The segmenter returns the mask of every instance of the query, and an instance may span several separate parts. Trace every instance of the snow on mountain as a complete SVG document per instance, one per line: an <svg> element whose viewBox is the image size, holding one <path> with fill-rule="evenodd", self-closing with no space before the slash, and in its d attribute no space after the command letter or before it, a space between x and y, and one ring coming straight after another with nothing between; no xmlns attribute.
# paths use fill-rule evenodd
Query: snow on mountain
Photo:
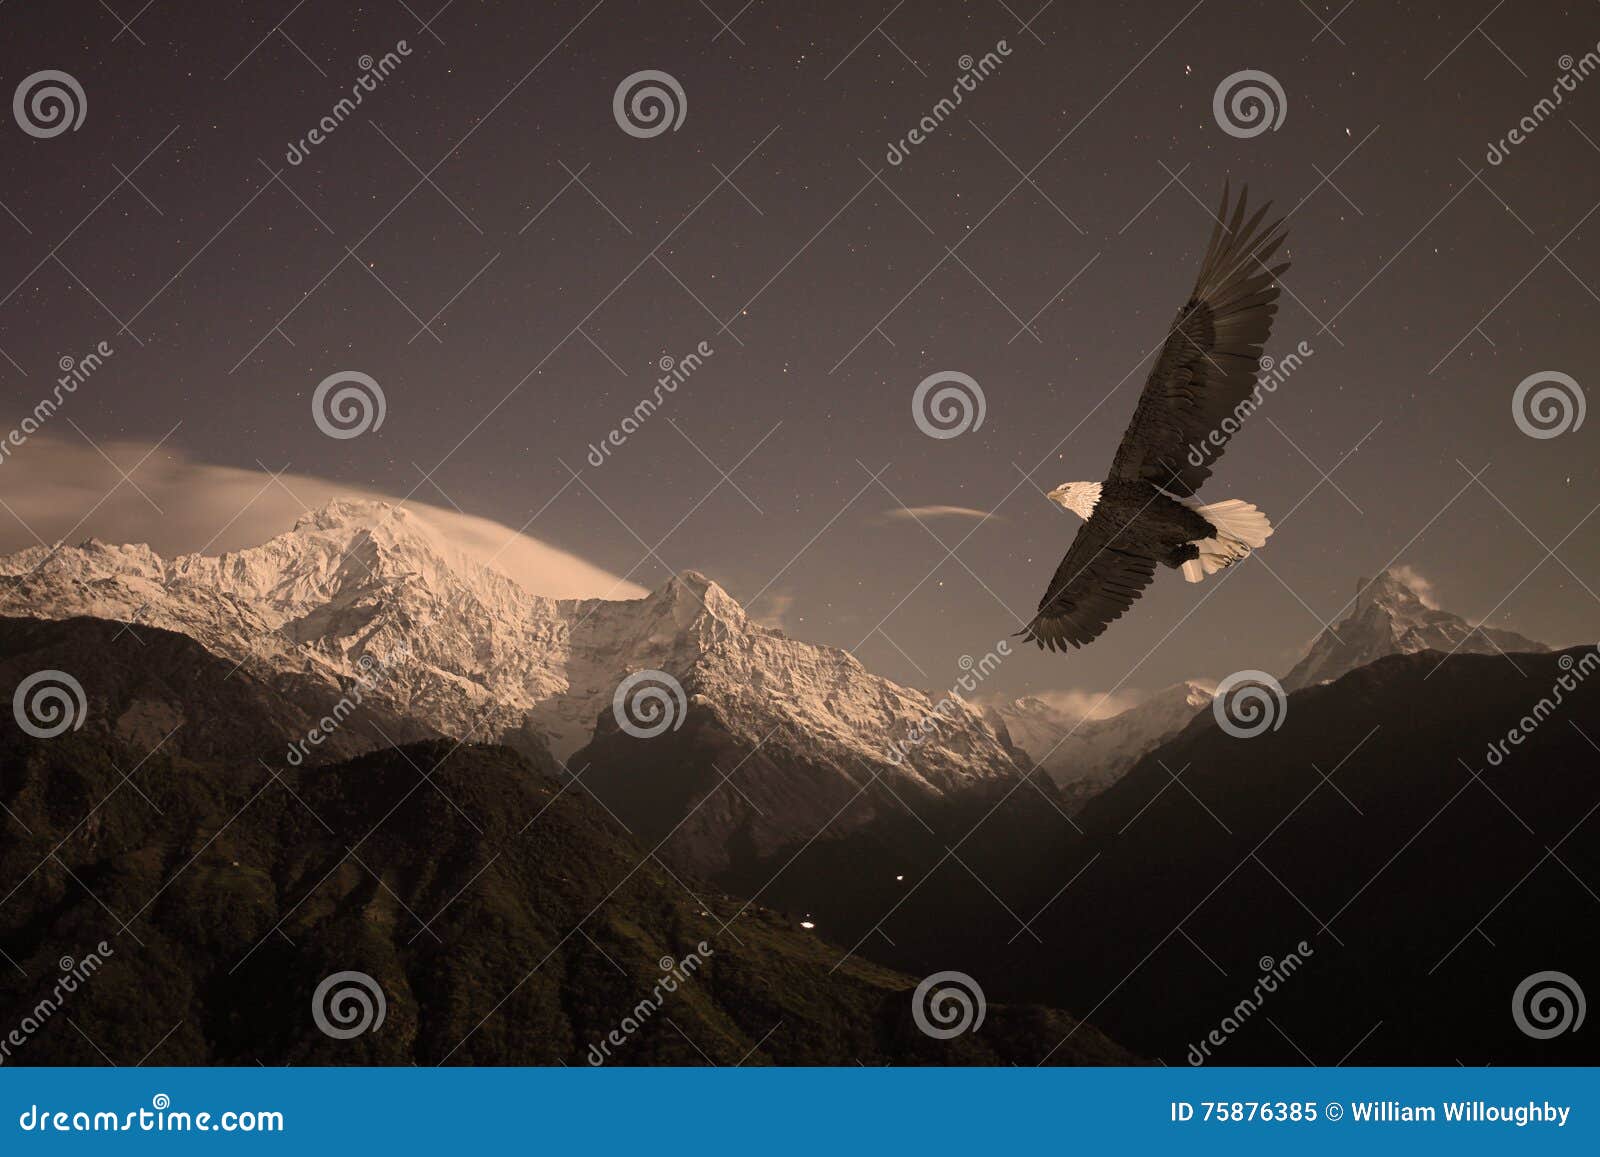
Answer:
<svg viewBox="0 0 1600 1157"><path fill-rule="evenodd" d="M0 560L0 612L53 620L82 615L143 623L180 632L260 675L311 674L336 687L362 675L373 683L372 697L446 734L512 743L531 736L562 760L589 742L623 678L643 669L667 671L739 739L795 745L839 768L866 769L935 793L1020 769L978 713L962 704L945 709L937 732L897 761L888 748L935 711L929 696L873 675L844 651L805 643L752 622L731 595L702 575L686 571L641 600L556 600L533 593L456 549L418 513L377 501L335 500L263 545L214 557L188 555L165 561L144 545L113 546L92 540L75 547L33 548Z"/></svg>
<svg viewBox="0 0 1600 1157"><path fill-rule="evenodd" d="M1054 780L1068 802L1077 807L1115 782L1144 755L1181 730L1212 698L1208 686L1191 680L1154 692L1134 706L1105 719L1081 719L1033 696L990 706L986 713L992 725L1004 727L1019 748Z"/></svg>
<svg viewBox="0 0 1600 1157"><path fill-rule="evenodd" d="M1478 654L1549 651L1547 646L1511 631L1472 625L1459 616L1431 605L1406 579L1405 571L1391 567L1369 583L1363 579L1358 583L1356 601L1346 618L1319 634L1301 660L1282 682L1289 691L1335 680L1346 673L1388 655L1415 653L1424 650Z"/></svg>
<svg viewBox="0 0 1600 1157"><path fill-rule="evenodd" d="M990 706L986 713L991 725L1008 733L1011 741L1053 778L1068 800L1079 804L1109 787L1146 754L1180 731L1212 699L1209 686L1191 680L1159 691L1133 707L1109 718L1085 720L1033 696ZM1358 585L1357 600L1346 618L1318 636L1282 684L1290 691L1330 680L1389 655L1431 650L1479 653L1548 651L1547 646L1510 631L1473 626L1460 617L1431 605L1404 568L1394 568Z"/></svg>

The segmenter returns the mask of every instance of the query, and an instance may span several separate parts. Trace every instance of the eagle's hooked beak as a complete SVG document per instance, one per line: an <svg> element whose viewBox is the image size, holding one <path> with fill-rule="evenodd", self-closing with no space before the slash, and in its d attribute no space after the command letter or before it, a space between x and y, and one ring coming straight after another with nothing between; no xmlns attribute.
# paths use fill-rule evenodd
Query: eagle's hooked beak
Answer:
<svg viewBox="0 0 1600 1157"><path fill-rule="evenodd" d="M1082 519L1089 519L1098 503L1101 489L1101 485L1085 482L1068 482L1048 492L1047 497L1053 502Z"/></svg>

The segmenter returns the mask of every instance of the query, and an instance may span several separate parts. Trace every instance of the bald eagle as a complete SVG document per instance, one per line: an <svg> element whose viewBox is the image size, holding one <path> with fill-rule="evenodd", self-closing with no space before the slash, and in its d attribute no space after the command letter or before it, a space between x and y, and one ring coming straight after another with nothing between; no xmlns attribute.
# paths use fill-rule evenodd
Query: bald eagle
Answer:
<svg viewBox="0 0 1600 1157"><path fill-rule="evenodd" d="M1250 503L1232 499L1203 506L1194 498L1229 439L1259 401L1257 374L1279 295L1277 280L1289 264L1267 265L1284 240L1282 220L1260 227L1270 203L1245 221L1247 191L1243 189L1230 217L1227 186L1193 292L1171 327L1104 482L1068 482L1050 491L1047 497L1084 520L1022 637L1053 651L1089 644L1129 608L1153 579L1157 564L1180 570L1193 583L1236 563L1264 544L1273 529L1266 516Z"/></svg>

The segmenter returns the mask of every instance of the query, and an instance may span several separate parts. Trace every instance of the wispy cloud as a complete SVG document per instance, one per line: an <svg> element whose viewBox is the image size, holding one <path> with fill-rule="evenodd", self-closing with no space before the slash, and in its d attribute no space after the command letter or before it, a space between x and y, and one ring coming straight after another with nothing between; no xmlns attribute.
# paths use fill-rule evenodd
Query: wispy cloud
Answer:
<svg viewBox="0 0 1600 1157"><path fill-rule="evenodd" d="M1138 704L1147 695L1136 691L1119 691L1109 694L1098 691L1071 689L1031 691L1024 697L1038 699L1074 723L1086 719L1104 719L1121 713ZM1003 706L1015 700L1017 695L985 695L974 701L981 706Z"/></svg>
<svg viewBox="0 0 1600 1157"><path fill-rule="evenodd" d="M0 467L0 554L65 539L71 546L92 537L111 543L143 543L165 557L194 552L210 555L256 546L290 529L302 513L341 498L397 502L400 497L301 474L283 473L275 482L268 472L198 462L166 445L153 453L148 442L102 442L105 457L89 444L37 436ZM489 519L408 499L404 507L422 519L437 537L469 558L494 568L531 592L557 598L605 597L620 599L641 597L647 591L577 556Z"/></svg>
<svg viewBox="0 0 1600 1157"><path fill-rule="evenodd" d="M1039 692L1034 696L1074 719L1103 719L1116 715L1136 705L1144 696L1138 692L1120 691L1108 695L1104 692L1067 689Z"/></svg>
<svg viewBox="0 0 1600 1157"><path fill-rule="evenodd" d="M747 611L756 623L766 627L787 631L789 627L788 616L795 603L795 596L789 593L774 591L767 593Z"/></svg>
<svg viewBox="0 0 1600 1157"><path fill-rule="evenodd" d="M1440 609L1435 595L1434 584L1409 563L1391 567L1392 573L1415 592L1424 605L1432 609Z"/></svg>
<svg viewBox="0 0 1600 1157"><path fill-rule="evenodd" d="M976 520L1001 517L988 511L953 505L929 505L914 507L898 507L881 512L881 518L888 519L910 521L943 518L962 518Z"/></svg>

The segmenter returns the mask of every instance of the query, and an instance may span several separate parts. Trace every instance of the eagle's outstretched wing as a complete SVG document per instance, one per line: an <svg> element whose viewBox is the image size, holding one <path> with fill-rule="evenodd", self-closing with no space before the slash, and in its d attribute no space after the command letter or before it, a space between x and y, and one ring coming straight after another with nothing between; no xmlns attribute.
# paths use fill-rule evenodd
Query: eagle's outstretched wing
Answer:
<svg viewBox="0 0 1600 1157"><path fill-rule="evenodd" d="M1110 478L1141 480L1179 495L1192 495L1211 473L1212 465L1253 405L1245 401L1251 397L1279 293L1276 281L1289 263L1269 268L1267 262L1283 242L1282 220L1260 229L1267 205L1245 222L1247 190L1243 190L1228 225L1228 193L1225 187L1216 225L1190 298L1178 315L1150 375L1111 467Z"/></svg>
<svg viewBox="0 0 1600 1157"><path fill-rule="evenodd" d="M1077 534L1054 575L1035 616L1020 634L1026 639L1050 650L1065 650L1068 644L1081 647L1099 636L1111 622L1122 615L1153 579L1157 559L1129 533L1138 510L1114 510L1109 502L1101 501Z"/></svg>

